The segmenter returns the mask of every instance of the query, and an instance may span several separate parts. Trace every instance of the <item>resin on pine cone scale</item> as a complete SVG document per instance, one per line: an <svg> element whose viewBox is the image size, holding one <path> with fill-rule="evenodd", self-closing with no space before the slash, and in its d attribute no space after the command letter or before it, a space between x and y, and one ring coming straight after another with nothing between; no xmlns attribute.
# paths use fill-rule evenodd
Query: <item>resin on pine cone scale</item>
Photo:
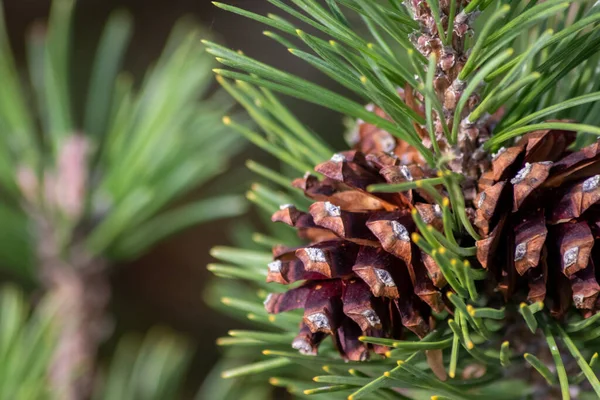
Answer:
<svg viewBox="0 0 600 400"><path fill-rule="evenodd" d="M597 203L600 198L600 148L597 142L575 153L567 149L575 139L575 132L548 130L529 133L514 146L498 151L492 162L492 169L483 175L479 182L479 194L475 202L476 209L475 223L483 237L477 244L477 257L483 267L488 269L498 282L498 289L508 298L526 292L528 302L544 301L554 316L562 317L572 303L588 317L600 309L598 275L595 269L600 246L593 246L600 235L600 209Z"/></svg>
<svg viewBox="0 0 600 400"><path fill-rule="evenodd" d="M367 185L378 183L394 183L409 182L432 176L432 172L420 164L404 165L396 155L380 152L366 155L356 150L334 155L332 159L314 168L325 177L321 180L310 174L294 182L294 186L303 189L307 196L315 201L306 213L290 205L283 205L272 219L293 226L311 244L297 249L274 248L275 261L269 265L268 281L288 284L299 281L306 281L302 285L285 293L270 295L265 302L268 312L275 313L304 308L304 317L300 332L293 345L303 353L314 354L320 341L327 335L332 335L340 353L351 360L365 360L369 351L368 345L357 340L362 335L401 339L403 327L422 337L431 330L429 319L432 310L440 312L446 308L441 291L446 282L438 266L411 241L411 234L417 230L410 211L415 208L427 223L441 227L441 210L427 191L419 189L391 194L366 192ZM382 346L373 346L374 352L383 353L388 349Z"/></svg>
<svg viewBox="0 0 600 400"><path fill-rule="evenodd" d="M293 347L306 354L316 354L320 342L330 334L342 356L350 360L366 360L370 349L382 355L387 347L362 343L358 338L363 335L399 339L405 338L406 328L421 338L434 328L435 322L431 312L453 311L443 293L447 286L443 273L432 257L421 251L411 240L411 234L418 231L411 213L416 211L427 224L440 231L443 227L441 210L427 190L419 188L399 193L369 193L366 187L372 184L413 182L435 176L406 144L395 139L390 149L381 147L391 144L385 134L367 124L359 123L358 150L337 154L314 169L325 177L321 179L309 174L293 183L315 202L304 212L291 205L283 205L272 220L293 226L309 244L299 248L274 248L274 260L269 266L268 281L284 284L304 282L285 293L269 295L264 304L268 312L277 313L304 308L304 317ZM467 206L482 238L476 242L477 256L472 265L489 271L487 280L479 289L491 287L504 295L506 301L544 302L554 316L562 317L573 303L587 318L600 310L598 276L594 266L595 258L594 241L600 237L600 220L597 203L600 198L600 150L598 142L575 153L567 149L574 139L574 133L562 131L537 131L526 135L513 147L502 149L494 156L489 170L480 176L476 200Z"/></svg>

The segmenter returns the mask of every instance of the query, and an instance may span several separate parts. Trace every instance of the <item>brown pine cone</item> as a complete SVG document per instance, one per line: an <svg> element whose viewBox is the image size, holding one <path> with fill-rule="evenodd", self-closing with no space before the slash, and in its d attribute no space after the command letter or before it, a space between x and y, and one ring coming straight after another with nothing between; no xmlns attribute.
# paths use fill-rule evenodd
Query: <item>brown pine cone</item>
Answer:
<svg viewBox="0 0 600 400"><path fill-rule="evenodd" d="M305 281L302 285L285 293L270 295L264 303L269 313L278 313L294 309L304 309L304 319L299 333L292 346L307 354L315 354L318 346L326 335L332 335L341 354L348 360L366 360L370 347L357 339L362 335L401 339L403 326L423 338L430 330L429 316L432 310L440 312L446 308L440 289L445 286L446 282L438 266L411 241L411 233L417 231L410 211L416 209L427 223L441 228L441 210L426 191L418 189L396 194L370 193L366 190L370 184L407 182L430 177L433 173L421 164L404 165L393 153L378 152L367 154L355 150L333 155L332 159L317 166L315 170L325 177L321 180L310 174L292 183L315 201L305 213L292 205L284 205L273 216L273 221L283 222L298 229L300 235L309 242L308 246L293 249L274 248L275 260L269 266L268 281L289 284L299 281ZM382 346L373 346L374 351L381 354L388 349ZM394 147L403 145L396 142ZM365 144L360 142L358 148Z"/></svg>
<svg viewBox="0 0 600 400"><path fill-rule="evenodd" d="M568 151L568 147L575 139L575 132L545 130L533 132L525 136L512 147L500 150L493 158L491 170L483 175L479 182L479 194L475 201L476 211L475 223L483 238L477 242L477 257L482 266L488 269L497 282L497 289L507 298L532 302L543 301L557 318L563 316L572 303L588 317L600 310L598 272L595 268L599 246L593 247L600 234L600 207L596 204L600 198L600 145L595 143L577 152Z"/></svg>

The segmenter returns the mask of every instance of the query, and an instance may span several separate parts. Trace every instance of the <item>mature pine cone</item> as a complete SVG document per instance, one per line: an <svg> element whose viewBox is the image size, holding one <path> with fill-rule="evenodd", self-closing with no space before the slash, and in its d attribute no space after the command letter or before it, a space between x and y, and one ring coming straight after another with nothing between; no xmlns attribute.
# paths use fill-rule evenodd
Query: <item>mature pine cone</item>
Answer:
<svg viewBox="0 0 600 400"><path fill-rule="evenodd" d="M588 317L600 310L598 273L595 269L600 246L593 245L600 236L600 207L596 204L600 199L600 147L598 142L576 152L569 152L568 147L575 139L575 133L555 130L534 131L525 136L512 147L498 151L492 162L492 169L483 175L479 182L479 193L475 202L476 210L475 224L483 237L477 244L477 257L482 266L488 269L497 281L497 288L506 297L521 296L530 302L544 301L554 316L562 317L572 303Z"/></svg>
<svg viewBox="0 0 600 400"><path fill-rule="evenodd" d="M401 339L403 326L422 338L431 330L429 319L432 311L441 312L446 308L440 289L446 285L445 279L435 262L411 242L411 233L417 231L410 211L417 210L425 222L441 228L441 211L427 191L418 189L396 194L370 193L365 189L371 184L408 182L432 176L414 149L370 125L358 122L359 139L356 150L336 154L328 161L317 166L315 170L325 177L321 180L310 174L292 183L315 201L305 213L292 205L284 205L273 216L273 221L283 222L297 228L301 236L310 242L307 246L295 249L274 248L275 261L269 265L268 281L289 284L299 281L305 281L302 285L283 294L271 294L265 302L266 309L272 314L300 308L304 308L304 317L300 333L292 345L303 353L315 354L319 343L328 335L332 335L341 354L349 360L365 360L370 352L368 346L357 339L362 335ZM374 346L373 350L380 354L387 350L383 346ZM404 158L397 157L393 151L403 154Z"/></svg>

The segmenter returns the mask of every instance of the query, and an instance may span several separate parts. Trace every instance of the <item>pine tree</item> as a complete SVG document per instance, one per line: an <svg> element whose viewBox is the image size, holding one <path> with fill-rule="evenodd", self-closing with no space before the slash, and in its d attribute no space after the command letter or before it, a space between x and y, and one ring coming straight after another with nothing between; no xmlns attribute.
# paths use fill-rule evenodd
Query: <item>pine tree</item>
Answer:
<svg viewBox="0 0 600 400"><path fill-rule="evenodd" d="M600 6L590 1L431 0L387 1L357 0L267 0L283 13L264 16L219 2L216 6L262 23L274 30L263 33L353 93L357 101L209 41L204 42L224 68L215 69L218 81L251 115L258 130L225 116L223 121L280 161L284 174L250 161L248 167L270 183L253 185L247 197L280 224L269 235L255 234L252 249L215 248L212 256L225 263L208 266L217 276L251 282L250 288L226 283L213 291L234 314L257 323L257 331L233 331L220 341L237 367L224 371L222 376L244 378L243 391L262 377L300 397L408 399L430 397L434 399L597 398L600 394L597 363L600 340L600 318L597 205L600 199L599 104ZM334 110L356 121L348 136L348 149L333 149L294 116L276 97L276 92ZM240 394L230 392L222 398L235 398Z"/></svg>

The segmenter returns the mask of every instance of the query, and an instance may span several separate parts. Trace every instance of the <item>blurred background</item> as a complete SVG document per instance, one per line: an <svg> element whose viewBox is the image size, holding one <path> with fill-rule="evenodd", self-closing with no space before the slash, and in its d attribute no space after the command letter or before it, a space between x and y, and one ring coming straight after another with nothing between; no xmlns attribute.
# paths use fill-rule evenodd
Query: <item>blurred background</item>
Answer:
<svg viewBox="0 0 600 400"><path fill-rule="evenodd" d="M191 394L199 385L217 359L219 350L215 345L215 339L226 333L228 329L241 327L239 322L231 320L208 307L203 300L203 291L211 277L205 267L210 261L209 249L216 245L229 244L236 220L224 223L218 222L187 230L159 244L138 260L115 269L111 277L113 296L111 310L116 317L118 330L143 332L153 325L166 325L190 338L195 343L196 353L186 386ZM235 49L243 49L245 53L265 62L330 87L325 77L293 57L279 45L262 35L265 26L214 7L209 0L80 0L76 8L74 32L74 59L76 67L72 79L77 97L84 98L93 55L103 26L110 12L122 7L132 13L135 24L134 36L125 61L125 67L138 81L143 70L157 59L175 22L182 17L193 17L213 39ZM33 22L47 19L50 0L4 0L10 40L20 65L24 62L24 36ZM340 117L321 108L284 99L299 117L332 144L341 145L342 121ZM233 162L231 174L211 184L231 186L239 192L244 192L250 185L251 174L244 172L243 163L248 157L272 166L272 160L258 149L248 145L247 150ZM228 0L227 2L264 14L274 10L265 0ZM212 185L207 185L204 190L209 190Z"/></svg>

